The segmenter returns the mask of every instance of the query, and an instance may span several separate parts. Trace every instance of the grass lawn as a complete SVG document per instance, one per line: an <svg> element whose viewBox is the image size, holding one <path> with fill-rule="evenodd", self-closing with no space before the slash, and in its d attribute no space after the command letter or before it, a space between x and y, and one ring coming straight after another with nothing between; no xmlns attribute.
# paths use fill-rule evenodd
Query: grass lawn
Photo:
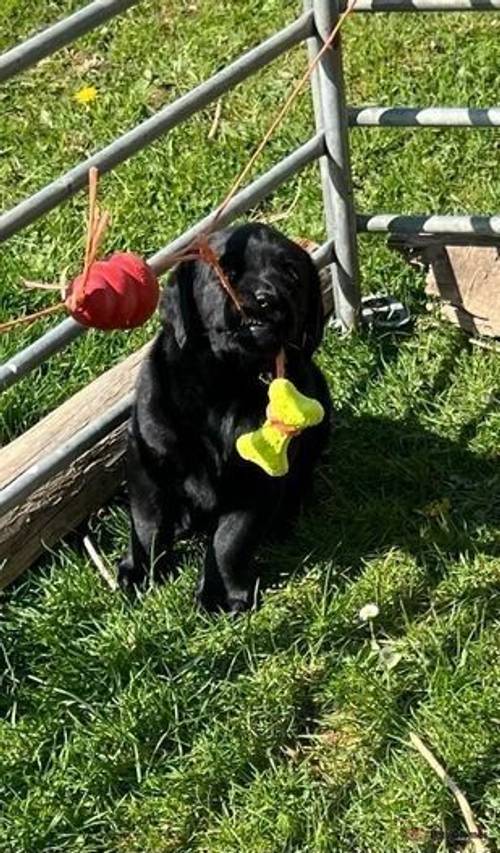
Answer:
<svg viewBox="0 0 500 853"><path fill-rule="evenodd" d="M201 545L190 543L178 547L184 570L176 581L149 592L133 607L103 586L75 538L59 546L0 599L0 849L1 853L83 852L192 853L386 853L463 850L466 836L455 801L407 741L410 730L419 733L460 784L493 848L500 843L500 473L498 468L500 363L495 353L471 347L462 334L425 313L422 278L388 250L380 238L360 239L364 289L389 291L406 300L416 318L411 333L401 338L366 335L342 339L328 331L319 357L337 408L335 438L318 475L315 499L288 543L260 555L266 587L262 609L235 622L205 619L191 604ZM136 8L0 88L0 205L8 208L293 18L301 3L276 0L144 0ZM219 201L305 63L302 47L223 98L221 120L214 140L207 139L215 105L102 180L102 201L114 214L107 246L150 254ZM356 16L346 25L347 77L350 103L488 105L498 102L499 14L435 15ZM365 211L494 213L500 210L498 130L355 130L351 139L358 208ZM76 272L82 253L84 193L3 244L0 254L0 321L48 303L48 294L23 292L19 278L55 280L65 266ZM90 334L0 397L0 440L9 440L150 335L155 323L133 334ZM252 213L291 234L324 237L317 168L311 166ZM81 5L81 0L0 0L0 50ZM311 108L306 94L270 145L259 166L260 171L312 134ZM127 521L119 501L90 520L100 551L112 562L125 545ZM0 338L1 360L41 334L42 323ZM88 106L77 105L72 95L85 85L95 85L98 98ZM376 601L380 613L371 625L357 618L361 606Z"/></svg>

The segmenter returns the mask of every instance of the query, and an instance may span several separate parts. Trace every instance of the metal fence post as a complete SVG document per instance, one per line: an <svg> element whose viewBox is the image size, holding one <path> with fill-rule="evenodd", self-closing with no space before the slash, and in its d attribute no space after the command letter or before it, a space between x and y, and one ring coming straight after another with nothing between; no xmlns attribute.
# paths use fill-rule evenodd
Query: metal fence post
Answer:
<svg viewBox="0 0 500 853"><path fill-rule="evenodd" d="M348 129L348 119L345 98L340 35L339 33L332 48L325 53L318 66L313 79L313 102L317 127L324 131L327 155L321 166L321 173L326 223L328 238L334 238L336 261L331 267L335 312L336 316L345 331L356 328L360 312L359 274L357 252L356 223L353 199L349 154ZM317 53L337 22L339 11L339 0L305 0L306 9L313 7L316 36L309 40L309 54L312 59Z"/></svg>

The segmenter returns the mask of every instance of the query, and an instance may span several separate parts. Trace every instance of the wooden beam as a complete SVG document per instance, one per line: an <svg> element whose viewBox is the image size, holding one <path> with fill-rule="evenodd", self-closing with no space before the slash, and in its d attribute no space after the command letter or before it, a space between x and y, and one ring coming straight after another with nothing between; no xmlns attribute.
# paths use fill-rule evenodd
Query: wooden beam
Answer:
<svg viewBox="0 0 500 853"><path fill-rule="evenodd" d="M75 529L92 511L104 503L113 495L123 478L123 460L126 425L122 425L75 461L71 466L34 491L22 506L16 507L0 518L0 588L11 582L29 566L45 550L70 531ZM0 488L4 487L52 449L94 420L102 412L116 403L133 389L140 364L148 348L148 344L96 379L25 433L0 450Z"/></svg>

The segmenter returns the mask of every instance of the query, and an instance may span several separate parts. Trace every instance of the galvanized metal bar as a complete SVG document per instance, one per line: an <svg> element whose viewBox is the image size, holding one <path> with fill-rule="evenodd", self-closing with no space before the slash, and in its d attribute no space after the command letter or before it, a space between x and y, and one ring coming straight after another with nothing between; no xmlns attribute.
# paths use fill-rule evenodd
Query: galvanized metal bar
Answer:
<svg viewBox="0 0 500 853"><path fill-rule="evenodd" d="M101 173L107 172L206 106L225 92L277 57L309 36L312 31L312 14L306 14L240 57L232 63L145 121L133 128L44 188L0 216L0 242L6 239L53 208L85 186L88 179L88 172L91 166L97 167Z"/></svg>
<svg viewBox="0 0 500 853"><path fill-rule="evenodd" d="M4 81L35 64L43 58L48 56L101 24L107 20L121 13L139 1L137 0L95 0L71 15L29 38L17 46L0 55L0 82Z"/></svg>
<svg viewBox="0 0 500 853"><path fill-rule="evenodd" d="M280 185L299 170L320 157L325 153L325 147L324 134L318 134L282 160L263 175L235 195L216 223L219 228L223 227L274 191ZM156 274L160 274L168 268L169 256L174 252L180 251L195 237L210 227L215 215L213 211L185 232L163 249L159 251L147 261Z"/></svg>
<svg viewBox="0 0 500 853"><path fill-rule="evenodd" d="M321 254L321 250L318 250L321 263L318 269L329 266L328 285L330 292L328 296L331 310L334 302L333 285L335 270L331 268L334 261L334 253L332 249L335 231L335 217L332 202L330 171L331 167L327 157L320 157L319 162L319 171L321 183L323 200L323 213L327 234L331 236L327 242L331 249L326 253ZM324 124L322 102L320 90L319 70L316 68L311 76L311 91L315 124L317 132L323 132ZM310 63L314 61L322 46L321 40L315 29L313 36L307 40L308 59ZM303 0L304 11L309 12L313 7L313 0Z"/></svg>
<svg viewBox="0 0 500 853"><path fill-rule="evenodd" d="M500 235L500 215L493 216L475 215L411 215L389 214L365 214L357 216L357 226L358 232L374 233L427 234L452 234L489 236L497 242Z"/></svg>
<svg viewBox="0 0 500 853"><path fill-rule="evenodd" d="M4 390L14 384L52 355L64 348L84 333L87 329L69 317L50 330L24 349L19 352L0 366L0 391Z"/></svg>
<svg viewBox="0 0 500 853"><path fill-rule="evenodd" d="M321 109L319 118L323 122L325 137L327 169L324 173L323 193L326 197L325 208L328 237L335 237L336 251L336 262L332 269L335 311L336 316L344 330L357 328L360 308L359 273L356 239L356 225L349 157L348 126L344 87L340 32L334 44L323 56L318 66L318 86ZM313 0L314 22L319 41L326 41L338 19L339 0Z"/></svg>
<svg viewBox="0 0 500 853"><path fill-rule="evenodd" d="M236 194L218 221L218 227L223 227L265 197L291 176L324 154L324 134L318 134L293 152L249 185ZM0 392L14 384L53 354L62 349L88 330L76 322L71 318L67 318L42 336L36 341L0 366ZM147 261L158 276L168 268L168 261L171 254L178 251L202 231L210 226L214 216L212 212L151 257Z"/></svg>
<svg viewBox="0 0 500 853"><path fill-rule="evenodd" d="M312 259L318 270L319 271L325 267L333 263L335 259L335 243L333 239L328 239L312 253Z"/></svg>
<svg viewBox="0 0 500 853"><path fill-rule="evenodd" d="M41 461L29 467L22 474L0 490L0 515L5 514L18 505L38 488L70 464L76 459L127 420L134 397L133 391L100 416L52 451ZM332 245L330 240L313 253L313 260L319 268L329 263L331 259Z"/></svg>
<svg viewBox="0 0 500 853"><path fill-rule="evenodd" d="M386 107L374 106L364 107L348 107L348 117L349 125L353 127L468 127L486 128L500 127L500 107L481 108L437 107L424 108L420 107Z"/></svg>
<svg viewBox="0 0 500 853"><path fill-rule="evenodd" d="M500 0L357 0L354 10L356 12L460 12L475 12L496 11L500 10ZM342 9L346 6L347 0L342 0Z"/></svg>
<svg viewBox="0 0 500 853"><path fill-rule="evenodd" d="M327 158L320 158L319 163L320 175L322 187L324 214L325 222L328 234L333 234L335 229L335 218L332 203L332 196L330 190L330 167ZM319 70L316 68L311 77L311 91L316 132L322 133L324 128L323 111L320 90ZM322 46L321 40L315 28L314 33L307 41L307 49L309 62L314 61ZM313 8L313 0L303 0L304 12L310 12Z"/></svg>
<svg viewBox="0 0 500 853"><path fill-rule="evenodd" d="M438 246L498 246L500 249L500 237L494 234L462 233L434 233L432 234L419 232L418 234L408 233L404 234L398 233L389 235L387 246L398 248L404 245L410 247L417 247L437 245Z"/></svg>

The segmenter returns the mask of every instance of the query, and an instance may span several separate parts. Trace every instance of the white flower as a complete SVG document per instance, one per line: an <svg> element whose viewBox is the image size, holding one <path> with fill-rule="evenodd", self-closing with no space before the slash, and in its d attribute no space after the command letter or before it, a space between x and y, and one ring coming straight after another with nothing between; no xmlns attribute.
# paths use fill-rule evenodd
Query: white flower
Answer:
<svg viewBox="0 0 500 853"><path fill-rule="evenodd" d="M375 619L379 614L379 610L378 606L374 603L368 603L361 608L358 615L360 619L365 622Z"/></svg>

